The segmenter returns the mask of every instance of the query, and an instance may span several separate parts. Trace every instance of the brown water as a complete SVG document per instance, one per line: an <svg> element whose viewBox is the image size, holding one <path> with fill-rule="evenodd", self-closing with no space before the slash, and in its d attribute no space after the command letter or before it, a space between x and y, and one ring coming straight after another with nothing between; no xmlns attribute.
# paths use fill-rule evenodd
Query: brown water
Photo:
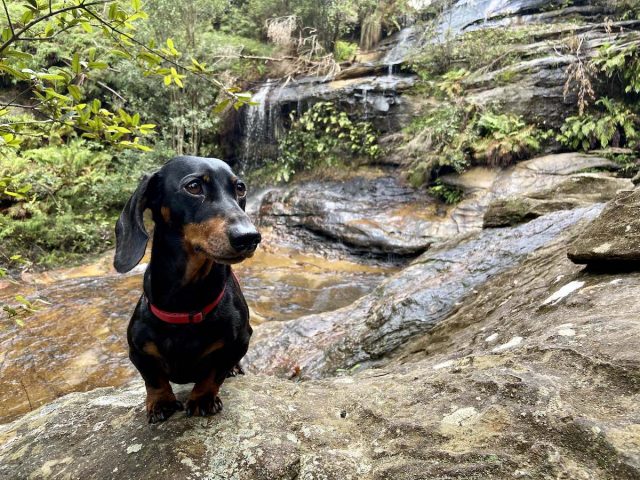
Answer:
<svg viewBox="0 0 640 480"><path fill-rule="evenodd" d="M142 267L128 275L118 275L111 267L112 252L88 265L31 275L18 284L0 283L0 301L15 304L13 297L19 293L31 299L40 298L50 304L40 304L38 311L25 318L23 327L0 312L0 422L10 420L59 396L75 391L86 391L97 387L121 385L136 377L137 373L129 363L126 350L126 330L129 318L141 291ZM253 259L235 267L252 312L252 324L268 321L284 321L307 314L331 310L345 306L368 292L394 271L393 267L364 265L353 261L328 259L268 241L269 237Z"/></svg>

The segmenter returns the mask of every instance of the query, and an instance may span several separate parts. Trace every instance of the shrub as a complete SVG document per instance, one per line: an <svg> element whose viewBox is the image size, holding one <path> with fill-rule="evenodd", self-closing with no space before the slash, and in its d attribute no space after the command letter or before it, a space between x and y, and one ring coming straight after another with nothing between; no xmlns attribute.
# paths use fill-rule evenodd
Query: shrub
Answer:
<svg viewBox="0 0 640 480"><path fill-rule="evenodd" d="M344 41L337 41L335 45L334 52L335 61L340 62L352 60L356 54L358 47L356 43L352 43Z"/></svg>
<svg viewBox="0 0 640 480"><path fill-rule="evenodd" d="M473 105L445 103L416 120L405 130L405 134L411 138L404 147L404 151L414 159L409 168L408 177L411 183L416 186L428 183L441 174L450 171L461 173L473 164L496 166L506 166L516 161L526 159L540 150L544 141L549 138L550 133L541 131L535 126L527 124L518 116L488 112L480 113Z"/></svg>
<svg viewBox="0 0 640 480"><path fill-rule="evenodd" d="M279 143L278 152L278 157L274 165L276 181L289 181L292 175L297 171L324 166L335 166L339 159L354 159L359 157L376 158L380 152L375 131L369 122L353 122L344 111L339 111L335 105L329 102L320 102L296 119L295 113L291 114L292 125L284 139Z"/></svg>
<svg viewBox="0 0 640 480"><path fill-rule="evenodd" d="M638 43L633 43L622 49L613 44L606 43L599 48L598 54L593 61L593 65L606 74L608 78L619 80L626 93L640 94L640 53L638 49Z"/></svg>
<svg viewBox="0 0 640 480"><path fill-rule="evenodd" d="M454 98L460 95L463 90L462 83L465 78L467 78L470 72L462 67L461 69L452 70L446 73L442 76L442 80L438 84L438 89L442 92L449 98Z"/></svg>
<svg viewBox="0 0 640 480"><path fill-rule="evenodd" d="M412 159L408 172L408 179L415 187L428 183L442 172L453 171L461 173L469 166L468 145L469 137L474 134L471 126L475 113L475 109L469 105L444 103L414 120L404 131L409 140L403 148L405 154Z"/></svg>
<svg viewBox="0 0 640 480"><path fill-rule="evenodd" d="M444 183L439 179L437 179L432 186L428 189L430 194L435 197L439 199L447 204L454 204L459 203L463 196L463 191L459 188Z"/></svg>
<svg viewBox="0 0 640 480"><path fill-rule="evenodd" d="M83 253L103 251L113 245L113 227L115 220L142 173L151 170L161 162L157 155L124 153L115 156L97 145L82 141L75 141L65 146L34 149L0 159L0 257L7 258L19 253L43 265L56 263Z"/></svg>
<svg viewBox="0 0 640 480"><path fill-rule="evenodd" d="M626 106L621 103L603 96L596 102L596 106L600 107L597 111L580 116L571 116L566 119L557 138L564 146L574 149L587 150L598 147L605 148L609 146L616 147L628 146L633 148L637 147L639 139L638 126L638 116Z"/></svg>

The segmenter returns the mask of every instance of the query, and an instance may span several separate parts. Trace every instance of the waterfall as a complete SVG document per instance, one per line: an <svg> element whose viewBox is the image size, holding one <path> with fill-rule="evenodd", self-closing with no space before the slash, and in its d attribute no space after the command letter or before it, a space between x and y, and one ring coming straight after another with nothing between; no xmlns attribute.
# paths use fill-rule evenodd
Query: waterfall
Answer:
<svg viewBox="0 0 640 480"><path fill-rule="evenodd" d="M396 43L386 54L382 60L382 63L387 66L389 77L393 74L394 65L395 66L403 62L415 44L416 38L416 33L414 25L401 30L397 35Z"/></svg>
<svg viewBox="0 0 640 480"><path fill-rule="evenodd" d="M244 111L242 147L242 166L243 170L255 165L257 161L262 157L263 148L273 141L274 133L274 110L271 104L269 96L274 85L272 81L266 81L258 90L252 98L253 105L246 106Z"/></svg>

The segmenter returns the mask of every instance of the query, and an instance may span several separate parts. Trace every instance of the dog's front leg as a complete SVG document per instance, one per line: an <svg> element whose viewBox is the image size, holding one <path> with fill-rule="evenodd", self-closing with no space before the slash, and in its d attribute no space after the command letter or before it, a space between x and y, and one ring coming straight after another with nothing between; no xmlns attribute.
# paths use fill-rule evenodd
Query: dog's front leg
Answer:
<svg viewBox="0 0 640 480"><path fill-rule="evenodd" d="M218 395L220 387L222 384L226 375L220 376L214 368L203 380L197 381L186 404L186 413L188 416L197 415L205 416L215 414L222 410L223 405Z"/></svg>
<svg viewBox="0 0 640 480"><path fill-rule="evenodd" d="M130 352L130 358L144 379L147 394L146 401L146 410L149 423L154 423L166 420L176 411L183 410L183 406L181 402L177 401L165 372L161 365L161 357L146 353L146 347L144 353Z"/></svg>

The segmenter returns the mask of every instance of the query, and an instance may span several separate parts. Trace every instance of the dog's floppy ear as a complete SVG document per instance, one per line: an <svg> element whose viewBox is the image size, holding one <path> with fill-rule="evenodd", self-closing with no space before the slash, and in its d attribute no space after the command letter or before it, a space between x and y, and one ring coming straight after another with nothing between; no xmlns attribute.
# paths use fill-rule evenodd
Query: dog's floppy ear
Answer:
<svg viewBox="0 0 640 480"><path fill-rule="evenodd" d="M157 174L152 174L142 178L139 185L126 204L116 224L115 232L116 234L116 251L114 259L114 267L120 273L128 272L138 264L144 255L149 236L144 225L143 215L144 211L149 205L148 198L151 188L151 184Z"/></svg>

